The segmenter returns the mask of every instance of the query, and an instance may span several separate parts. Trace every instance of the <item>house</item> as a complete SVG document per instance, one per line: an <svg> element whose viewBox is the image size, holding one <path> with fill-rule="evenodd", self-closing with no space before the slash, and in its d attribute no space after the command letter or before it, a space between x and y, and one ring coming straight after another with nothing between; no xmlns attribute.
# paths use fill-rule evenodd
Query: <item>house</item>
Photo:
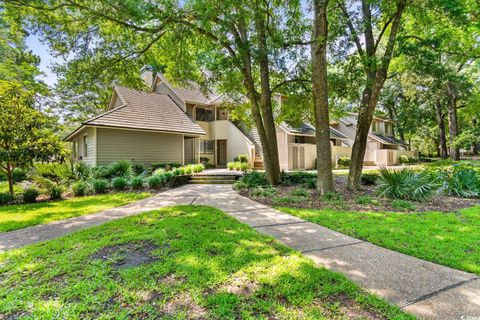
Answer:
<svg viewBox="0 0 480 320"><path fill-rule="evenodd" d="M72 142L74 160L93 165L102 166L120 160L129 160L133 163L149 164L156 163L178 163L187 164L207 161L211 165L222 168L240 154L247 154L251 165L259 168L263 167L263 154L259 137L255 128L249 129L243 124L231 120L228 106L229 98L211 91L206 93L196 82L189 82L181 86L171 83L161 74L155 74L150 67L144 67L141 76L151 89L147 92L119 86L114 87L107 111L82 123L79 127L67 136L64 140ZM314 168L316 156L315 129L307 123L293 124L285 122L278 125L276 129L277 133L280 166L282 170L310 169ZM350 156L355 127L353 115L331 125L332 162L336 163L340 156ZM392 147L401 143L390 134L380 135L384 131L373 130L371 136L375 145L369 143L369 151L374 155L369 155L368 161L383 161L384 155L388 161L391 155L375 151L385 149L398 150ZM386 128L385 122L379 121L381 128Z"/></svg>
<svg viewBox="0 0 480 320"><path fill-rule="evenodd" d="M365 165L389 165L387 166L398 164L401 155L405 155L409 157L415 157L416 155L414 151L407 151L407 144L401 140L394 137L394 122L390 120L374 117L370 129L367 140L367 146L364 159ZM349 114L332 123L332 127L336 129L349 138L343 141L348 147L352 147L353 145L357 128L357 114L353 113L349 113Z"/></svg>

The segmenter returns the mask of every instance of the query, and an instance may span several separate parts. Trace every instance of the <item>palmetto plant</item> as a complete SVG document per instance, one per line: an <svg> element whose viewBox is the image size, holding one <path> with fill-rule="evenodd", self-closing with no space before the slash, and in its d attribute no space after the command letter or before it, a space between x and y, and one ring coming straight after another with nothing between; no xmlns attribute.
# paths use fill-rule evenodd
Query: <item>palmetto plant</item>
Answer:
<svg viewBox="0 0 480 320"><path fill-rule="evenodd" d="M479 197L480 195L480 177L479 173L472 169L462 169L464 168L457 169L455 168L452 172L444 175L444 179L443 188L447 194L466 198Z"/></svg>
<svg viewBox="0 0 480 320"><path fill-rule="evenodd" d="M380 176L379 178L380 182L378 188L379 195L394 199L400 199L418 201L424 201L435 193L439 186L437 182L431 180L425 175L409 168L397 169L388 169L384 167L379 169Z"/></svg>

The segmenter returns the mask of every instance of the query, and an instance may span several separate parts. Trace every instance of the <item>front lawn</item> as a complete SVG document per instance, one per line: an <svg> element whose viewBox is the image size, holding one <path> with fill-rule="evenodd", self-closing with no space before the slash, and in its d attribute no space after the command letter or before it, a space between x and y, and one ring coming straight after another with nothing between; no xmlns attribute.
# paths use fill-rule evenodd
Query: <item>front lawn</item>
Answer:
<svg viewBox="0 0 480 320"><path fill-rule="evenodd" d="M0 318L73 319L125 319L192 318L215 319L326 319L362 318L414 319L373 296L364 293L354 284L341 275L315 266L311 260L242 224L217 209L199 206L177 206L130 217L89 229L58 239L7 252L0 256Z"/></svg>
<svg viewBox="0 0 480 320"><path fill-rule="evenodd" d="M14 205L0 207L0 232L10 231L31 226L93 213L120 206L145 198L152 194L144 192L142 193L124 193L100 195L84 197L74 198L62 201Z"/></svg>
<svg viewBox="0 0 480 320"><path fill-rule="evenodd" d="M461 210L455 213L433 212L409 213L359 212L328 209L320 210L292 208L278 208L282 211L299 217L340 232L381 246L426 260L458 269L475 273L480 275L480 207L477 206Z"/></svg>

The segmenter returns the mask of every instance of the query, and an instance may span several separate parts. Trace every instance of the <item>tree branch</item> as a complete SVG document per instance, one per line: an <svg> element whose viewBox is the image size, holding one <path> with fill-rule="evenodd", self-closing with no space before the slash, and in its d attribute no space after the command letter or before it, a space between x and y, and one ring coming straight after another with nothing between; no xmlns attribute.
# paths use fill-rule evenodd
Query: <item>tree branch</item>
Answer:
<svg viewBox="0 0 480 320"><path fill-rule="evenodd" d="M365 55L360 39L354 27L349 13L346 7L344 2L343 2L339 4L339 8L340 8L343 14L346 19L347 26L349 29L354 42L355 42L358 51L360 56L364 58Z"/></svg>

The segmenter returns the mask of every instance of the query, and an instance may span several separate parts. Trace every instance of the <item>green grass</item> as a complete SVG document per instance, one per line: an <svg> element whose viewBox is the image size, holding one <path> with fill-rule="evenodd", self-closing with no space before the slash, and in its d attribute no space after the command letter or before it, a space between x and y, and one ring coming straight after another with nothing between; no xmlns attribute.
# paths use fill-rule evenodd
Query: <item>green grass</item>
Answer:
<svg viewBox="0 0 480 320"><path fill-rule="evenodd" d="M9 192L9 188L8 183L7 181L0 181L0 193L7 192ZM23 192L23 188L19 185L18 184L14 184L14 190L15 194L20 194Z"/></svg>
<svg viewBox="0 0 480 320"><path fill-rule="evenodd" d="M122 193L91 196L74 198L62 201L15 205L6 206L0 207L0 232L10 231L31 226L93 213L115 207L124 205L150 196L150 193Z"/></svg>
<svg viewBox="0 0 480 320"><path fill-rule="evenodd" d="M456 213L424 212L420 213L391 213L339 211L330 209L322 210L287 208L279 208L280 210L340 232L378 245L387 248L433 262L480 275L480 206L460 210Z"/></svg>
<svg viewBox="0 0 480 320"><path fill-rule="evenodd" d="M38 319L159 319L178 319L200 317L207 319L300 319L347 319L345 305L358 307L355 312L368 310L389 319L414 319L372 295L365 294L353 283L341 275L315 266L313 261L244 225L216 209L202 206L177 206L122 219L97 227L84 230L62 238L10 251L0 256L0 318L19 316ZM147 263L125 266L132 255L137 255L148 247L152 252L143 254L148 258Z"/></svg>

